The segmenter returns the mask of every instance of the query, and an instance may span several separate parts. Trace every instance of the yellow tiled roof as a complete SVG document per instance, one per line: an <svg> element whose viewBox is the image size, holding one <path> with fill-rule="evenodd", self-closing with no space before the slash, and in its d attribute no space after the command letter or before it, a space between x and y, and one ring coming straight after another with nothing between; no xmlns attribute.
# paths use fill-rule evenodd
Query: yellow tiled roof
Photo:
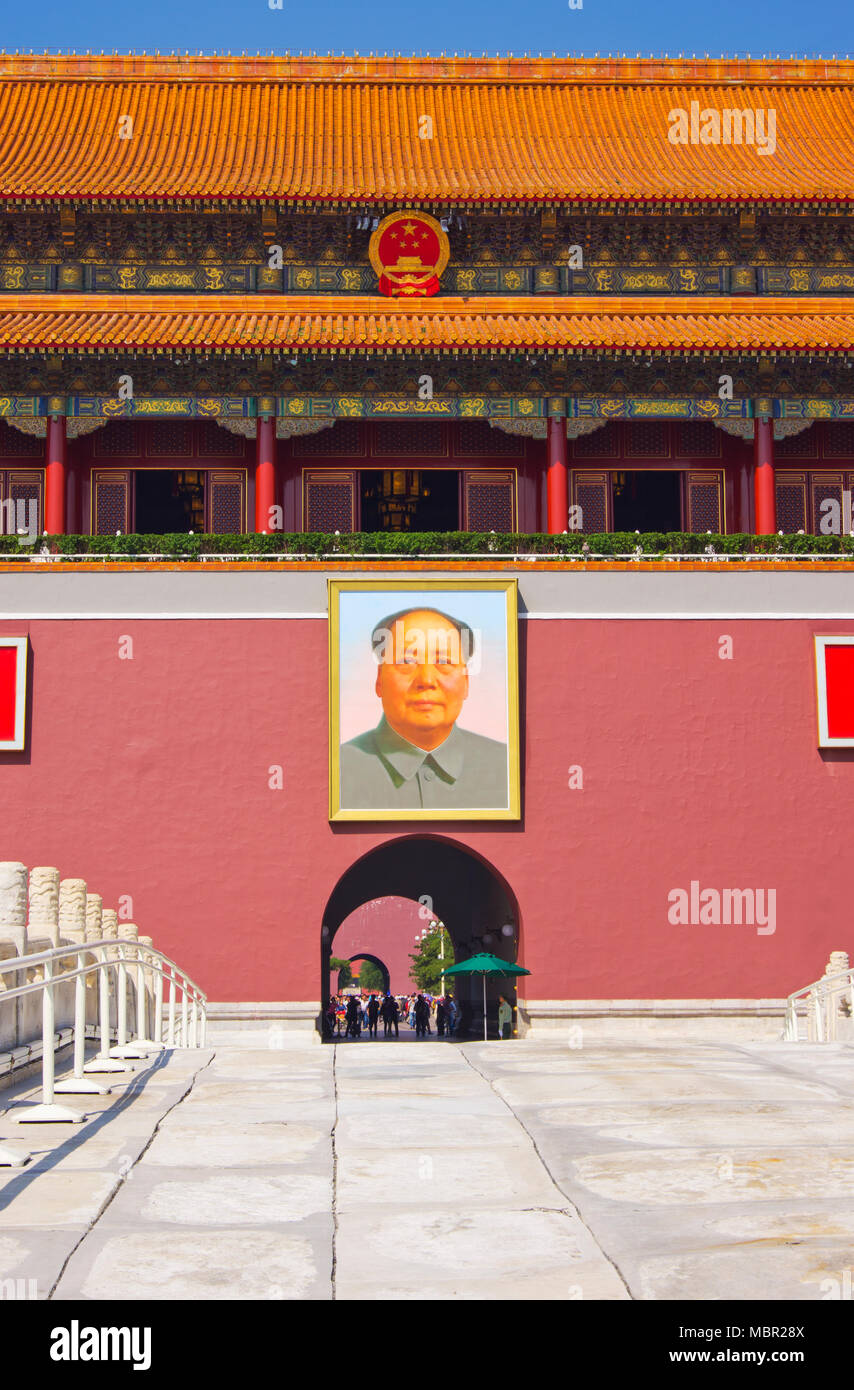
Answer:
<svg viewBox="0 0 854 1390"><path fill-rule="evenodd" d="M187 349L201 351L272 351L304 348L319 351L425 350L430 351L574 351L597 350L674 352L851 351L854 344L854 301L845 299L710 298L636 297L631 298L445 297L400 304L383 297L251 296L83 296L34 295L25 297L0 294L0 351L101 351Z"/></svg>
<svg viewBox="0 0 854 1390"><path fill-rule="evenodd" d="M854 199L854 63L840 60L598 60L542 59L31 57L0 57L0 199L250 200L445 205L524 202L845 201ZM775 111L774 152L762 154L760 144L671 144L669 113L694 103L702 110Z"/></svg>

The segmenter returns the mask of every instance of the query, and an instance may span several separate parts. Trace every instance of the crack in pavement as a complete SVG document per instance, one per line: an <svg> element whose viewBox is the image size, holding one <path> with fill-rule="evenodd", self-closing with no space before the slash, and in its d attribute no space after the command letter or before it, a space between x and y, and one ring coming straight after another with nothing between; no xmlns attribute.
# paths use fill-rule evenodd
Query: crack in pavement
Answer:
<svg viewBox="0 0 854 1390"><path fill-rule="evenodd" d="M614 1271L626 1292L628 1298L634 1301L634 1296L624 1275L616 1261L604 1248L590 1225L551 1171L548 1163L540 1151L535 1138L522 1119L496 1088L493 1081L476 1065L468 1055L466 1046L462 1045L459 1051L473 1071L487 1083L494 1094L507 1109L528 1139L538 1159L556 1190L566 1198L567 1208L534 1208L530 1210L546 1210L565 1215L573 1214L588 1233L596 1248Z"/></svg>

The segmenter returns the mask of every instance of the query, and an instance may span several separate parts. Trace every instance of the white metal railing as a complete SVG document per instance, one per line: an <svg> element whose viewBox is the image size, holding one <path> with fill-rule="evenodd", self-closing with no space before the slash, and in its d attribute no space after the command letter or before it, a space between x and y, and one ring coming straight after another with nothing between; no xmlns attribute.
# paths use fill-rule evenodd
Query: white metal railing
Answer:
<svg viewBox="0 0 854 1390"><path fill-rule="evenodd" d="M837 1038L837 1024L840 1017L854 1017L854 968L827 976L788 996L784 1041L832 1042Z"/></svg>
<svg viewBox="0 0 854 1390"><path fill-rule="evenodd" d="M186 973L155 947L130 938L101 938L80 943L65 943L49 950L0 960L0 1010L8 1003L42 992L42 1103L24 1106L12 1117L19 1123L83 1122L85 1114L55 1102L56 1094L107 1095L110 1089L89 1079L91 1075L128 1072L127 1061L177 1047L199 1048L205 1045L208 1000ZM75 984L72 1076L55 1081L55 989L73 980ZM97 1022L98 1054L86 1063L87 978L96 973L98 985ZM0 1166L19 1166L30 1157L0 1143ZM128 1039L128 971L135 971L135 1019ZM110 1047L110 993L115 1001L115 1045ZM165 1007L165 1038L164 1042L164 984L169 987ZM42 978L17 979L34 972ZM8 987L4 981L9 975L14 978Z"/></svg>

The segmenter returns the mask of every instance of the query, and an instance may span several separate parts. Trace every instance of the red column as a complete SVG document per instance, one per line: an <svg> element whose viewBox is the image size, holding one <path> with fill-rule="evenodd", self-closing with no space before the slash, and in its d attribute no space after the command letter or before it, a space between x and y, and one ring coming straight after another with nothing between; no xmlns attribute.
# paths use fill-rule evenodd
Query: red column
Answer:
<svg viewBox="0 0 854 1390"><path fill-rule="evenodd" d="M81 533L80 516L81 510L79 502L80 474L79 465L73 457L68 457L66 467L66 525L69 534L77 534Z"/></svg>
<svg viewBox="0 0 854 1390"><path fill-rule="evenodd" d="M736 473L738 530L742 533L749 534L752 528L751 513L751 465L745 460L737 465Z"/></svg>
<svg viewBox="0 0 854 1390"><path fill-rule="evenodd" d="M754 423L754 491L755 513L755 534L760 535L774 534L777 530L776 515L775 476L773 450L773 421L768 418L761 419L757 418Z"/></svg>
<svg viewBox="0 0 854 1390"><path fill-rule="evenodd" d="M270 524L271 510L276 504L277 484L275 422L271 416L259 417L257 424L255 484L255 531L266 535L273 529Z"/></svg>
<svg viewBox="0 0 854 1390"><path fill-rule="evenodd" d="M549 416L547 422L547 529L549 534L560 534L568 530L568 478L566 420L561 416Z"/></svg>
<svg viewBox="0 0 854 1390"><path fill-rule="evenodd" d="M64 416L48 416L45 463L45 528L48 533L54 535L64 534L66 530L66 422Z"/></svg>

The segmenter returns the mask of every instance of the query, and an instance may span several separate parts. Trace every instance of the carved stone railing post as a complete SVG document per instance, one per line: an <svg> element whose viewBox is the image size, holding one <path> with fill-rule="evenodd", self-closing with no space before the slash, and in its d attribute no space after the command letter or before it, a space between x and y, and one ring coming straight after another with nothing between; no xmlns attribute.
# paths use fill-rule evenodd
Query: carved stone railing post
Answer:
<svg viewBox="0 0 854 1390"><path fill-rule="evenodd" d="M79 878L67 878L61 880L59 886L59 911L58 916L59 938L57 944L68 942L81 945L85 938L86 893L87 887L86 882ZM75 992L75 986L60 986L61 1017L58 1021L62 1027L70 1020L70 1012ZM78 965L77 956L69 956L61 961L61 969L72 970Z"/></svg>
<svg viewBox="0 0 854 1390"><path fill-rule="evenodd" d="M61 939L78 944L85 941L87 885L83 879L69 878L61 881L59 887L59 934Z"/></svg>
<svg viewBox="0 0 854 1390"><path fill-rule="evenodd" d="M39 866L31 870L29 876L29 910L27 930L27 938L30 951L45 949L44 943L49 942L52 947L59 945L60 876L57 867Z"/></svg>
<svg viewBox="0 0 854 1390"><path fill-rule="evenodd" d="M58 869L52 866L36 866L29 873L29 898L25 950L28 955L38 954L56 947L59 943L58 921L60 876ZM38 994L33 994L19 1000L19 1021L20 1041L24 1042L40 1035L42 1023L42 1005ZM26 973L27 984L44 980L44 966L33 966ZM64 1026L64 1019L57 1026Z"/></svg>
<svg viewBox="0 0 854 1390"><path fill-rule="evenodd" d="M100 895L87 892L86 900L85 939L90 940L100 939L102 933L102 915L103 901Z"/></svg>
<svg viewBox="0 0 854 1390"><path fill-rule="evenodd" d="M102 935L102 912L103 900L100 894L87 893L86 900L85 940L92 941L100 939ZM87 1022L93 1024L97 1021L99 972L92 972L87 977Z"/></svg>
<svg viewBox="0 0 854 1390"><path fill-rule="evenodd" d="M102 908L102 937L109 939L115 939L119 936L118 923L118 913L115 909ZM116 957L118 953L115 948L110 948L110 954L112 958Z"/></svg>
<svg viewBox="0 0 854 1390"><path fill-rule="evenodd" d="M27 890L27 867L19 862L0 862L0 959L11 959L24 953L26 949ZM0 1010L0 1049L11 1050L22 1042L23 1036L21 1025L21 1000L6 1003ZM0 1002L4 993L23 982L23 975L8 973L0 976Z"/></svg>
<svg viewBox="0 0 854 1390"><path fill-rule="evenodd" d="M28 897L28 876L26 866L20 862L4 861L0 863L0 939L15 942L17 953L23 955L25 951Z"/></svg>

